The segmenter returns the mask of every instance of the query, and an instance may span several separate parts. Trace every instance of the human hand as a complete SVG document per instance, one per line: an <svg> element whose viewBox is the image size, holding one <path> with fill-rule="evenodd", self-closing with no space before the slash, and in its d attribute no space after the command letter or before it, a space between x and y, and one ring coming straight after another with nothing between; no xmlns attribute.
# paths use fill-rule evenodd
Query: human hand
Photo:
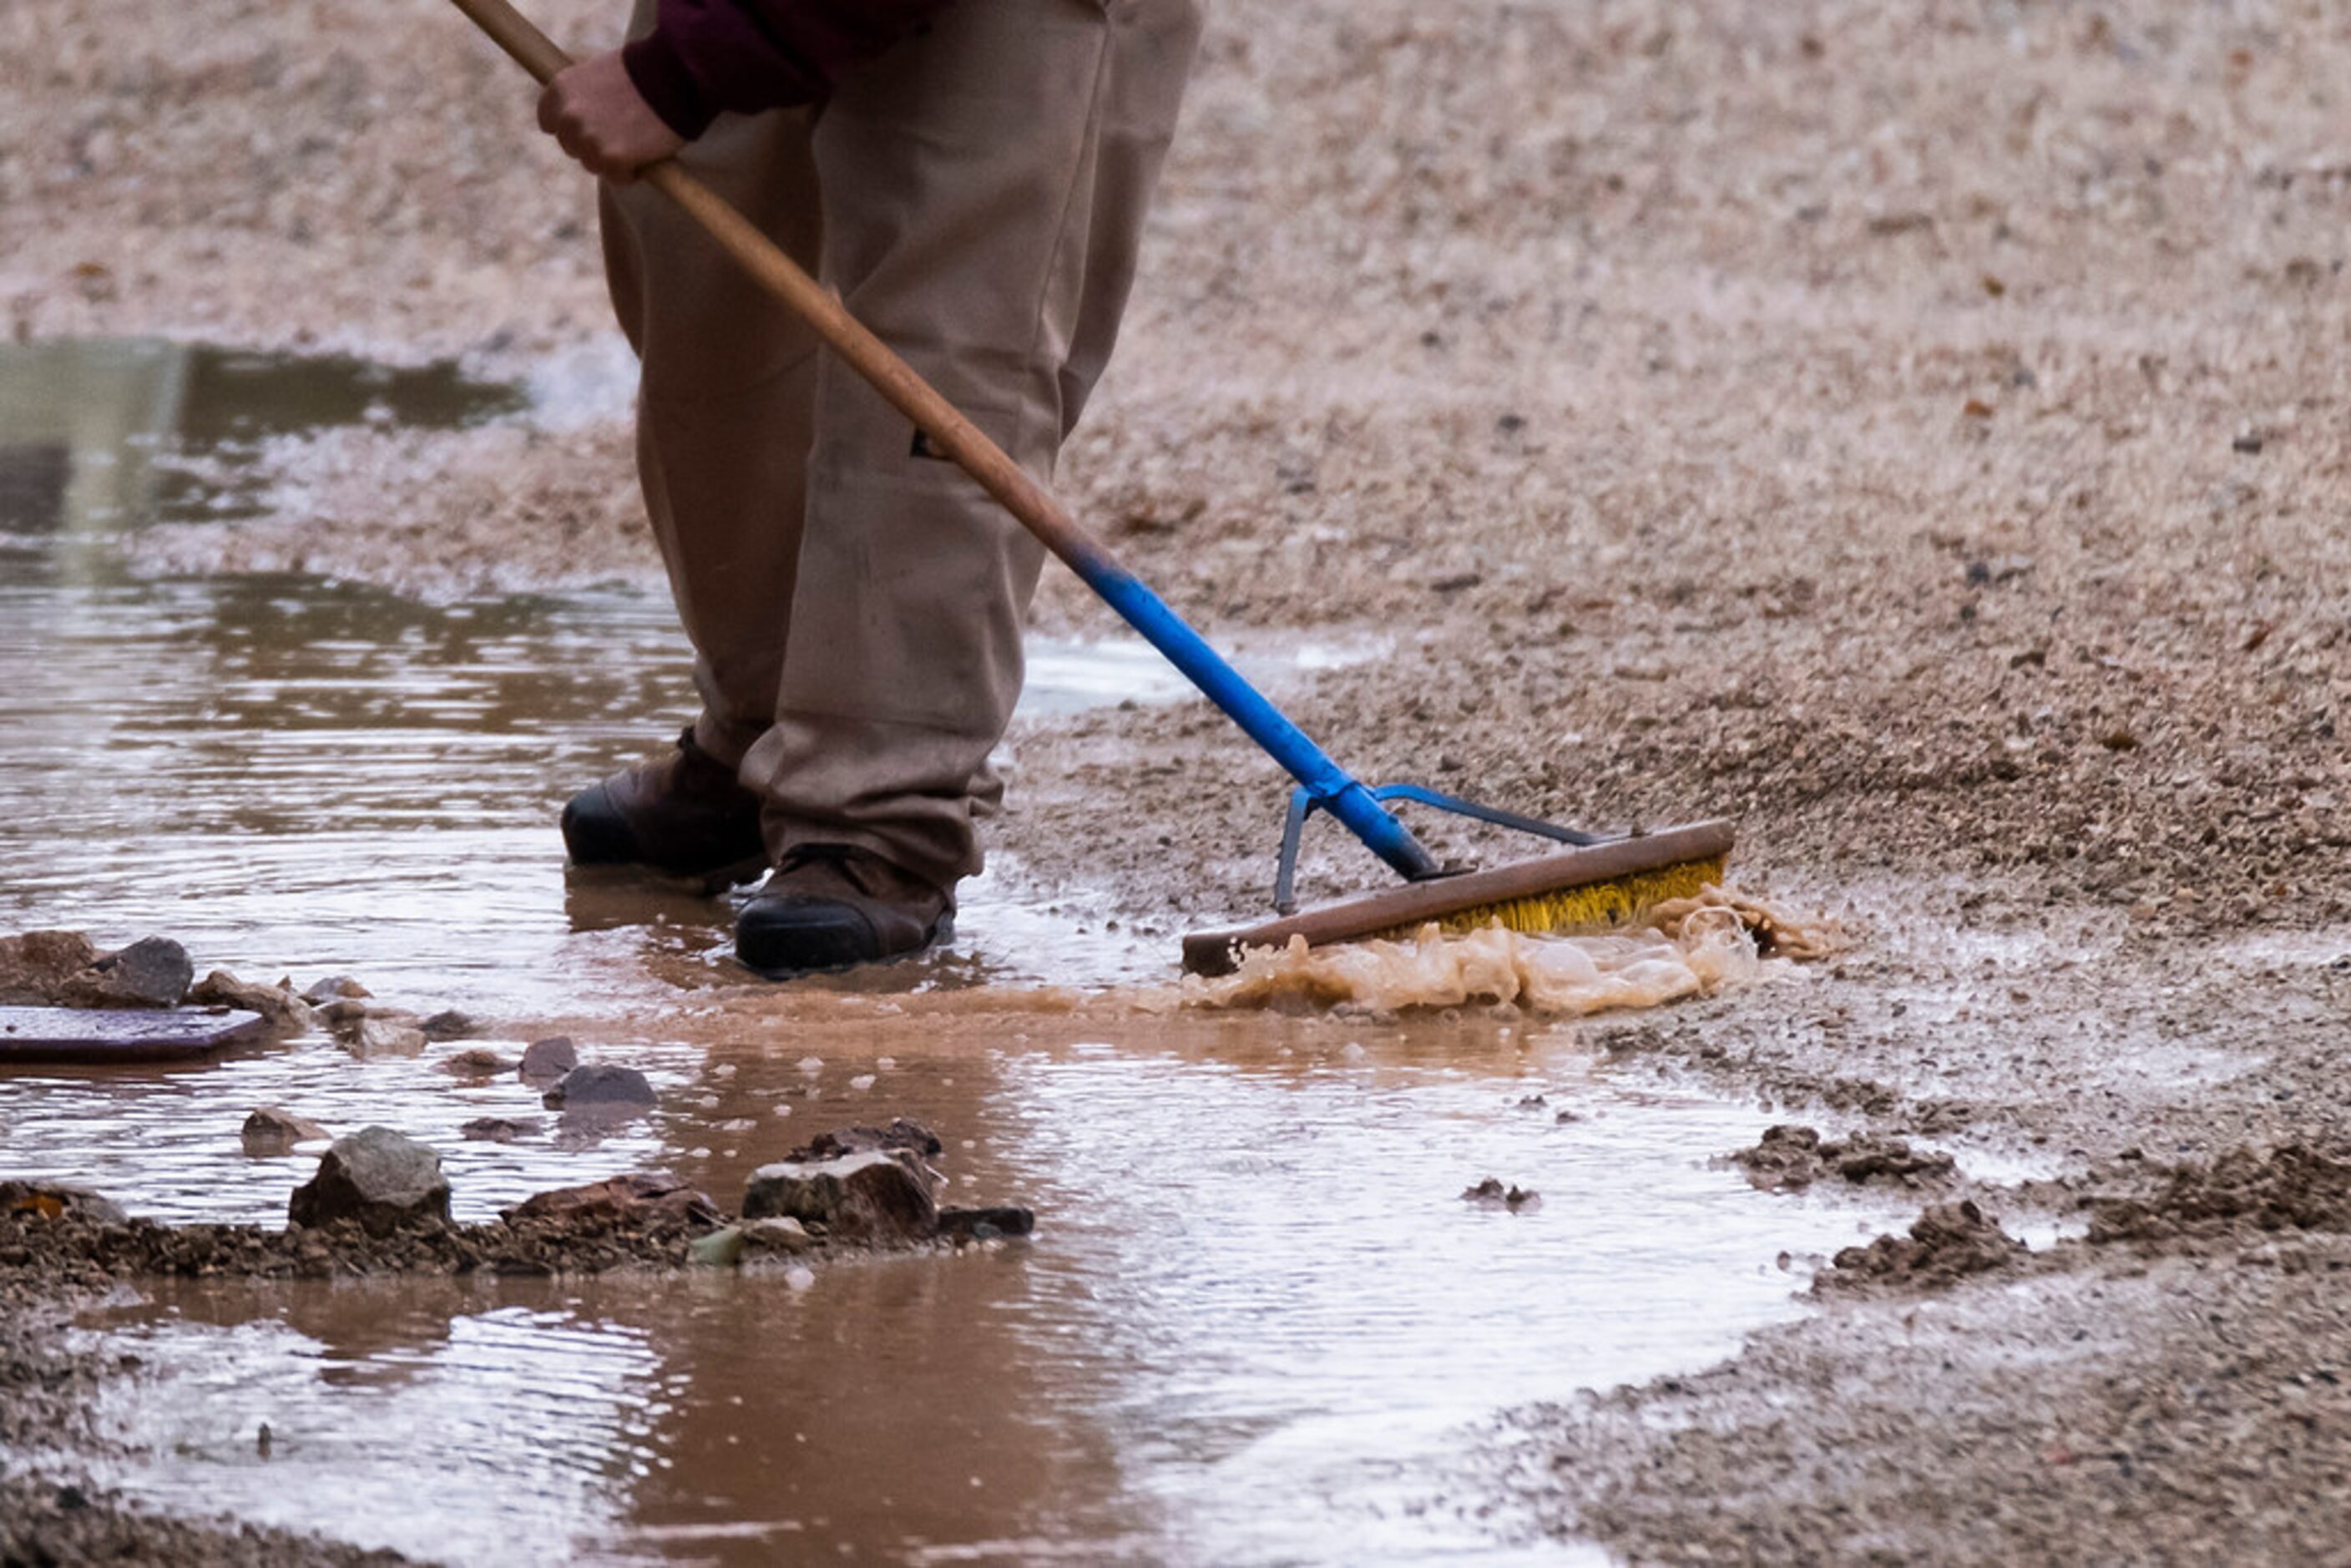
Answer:
<svg viewBox="0 0 2351 1568"><path fill-rule="evenodd" d="M675 154L685 142L655 114L630 79L618 49L588 58L563 70L549 82L538 101L538 125L556 138L565 152L592 172L619 185L630 183L643 167Z"/></svg>

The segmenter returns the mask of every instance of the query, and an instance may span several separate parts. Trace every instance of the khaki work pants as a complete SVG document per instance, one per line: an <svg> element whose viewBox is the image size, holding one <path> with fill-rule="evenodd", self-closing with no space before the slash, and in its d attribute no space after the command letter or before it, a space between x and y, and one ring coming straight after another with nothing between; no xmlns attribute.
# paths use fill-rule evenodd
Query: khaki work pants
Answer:
<svg viewBox="0 0 2351 1568"><path fill-rule="evenodd" d="M973 823L1002 793L987 759L1006 728L1023 680L1022 625L1043 562L1042 548L952 464L928 455L913 428L654 192L606 188L603 230L608 274L620 321L642 359L637 446L644 497L696 664L698 743L761 796L770 857L804 843L854 844L946 889L981 867ZM1046 481L1110 353L1134 272L1140 231L1199 38L1199 0L959 0L926 28L851 75L821 109L723 117L681 159L843 298L850 309L1031 472ZM639 0L636 26L650 26L652 0Z"/></svg>

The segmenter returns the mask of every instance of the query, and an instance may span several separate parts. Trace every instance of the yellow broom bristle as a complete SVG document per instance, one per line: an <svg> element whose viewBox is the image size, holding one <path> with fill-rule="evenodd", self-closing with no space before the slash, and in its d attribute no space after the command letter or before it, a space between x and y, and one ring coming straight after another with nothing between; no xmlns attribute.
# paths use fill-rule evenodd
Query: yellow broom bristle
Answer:
<svg viewBox="0 0 2351 1568"><path fill-rule="evenodd" d="M1445 931L1459 933L1483 929L1498 922L1508 929L1528 935L1603 932L1638 924L1646 911L1668 900L1695 897L1708 885L1719 883L1726 874L1727 856L1716 856L1648 870L1587 884L1466 909L1444 917L1438 924ZM1388 939L1407 939L1416 934L1424 922L1375 934Z"/></svg>

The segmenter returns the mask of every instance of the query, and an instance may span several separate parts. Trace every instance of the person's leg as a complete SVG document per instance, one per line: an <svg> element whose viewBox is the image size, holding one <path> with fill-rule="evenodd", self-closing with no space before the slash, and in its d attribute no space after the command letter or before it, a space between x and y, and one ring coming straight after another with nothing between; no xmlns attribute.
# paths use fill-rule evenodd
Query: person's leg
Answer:
<svg viewBox="0 0 2351 1568"><path fill-rule="evenodd" d="M1046 479L1106 357L1133 275L1143 218L1196 47L1201 16L1194 0L991 0L961 5L844 83L818 122L813 146L825 201L822 273L857 316L1029 470ZM823 865L795 884L791 863L813 850L850 849L887 865L907 906L951 907L953 884L981 867L972 822L976 802L995 789L986 760L1003 733L1023 681L1022 625L1044 557L1040 545L954 465L930 454L911 424L831 356L819 370L810 507L775 722L748 754L742 777L765 796L768 849L785 868L738 927L745 957L766 967L792 966L796 901L835 902Z"/></svg>
<svg viewBox="0 0 2351 1568"><path fill-rule="evenodd" d="M645 505L695 659L695 677L704 709L675 752L591 787L568 805L562 827L576 862L643 862L676 873L756 875L767 863L757 796L736 779L744 755L772 722L804 517L816 372L814 334L756 286L674 204L647 187L606 188L601 204L608 279L621 325L643 361L636 442ZM805 266L818 264L821 213L806 112L723 118L680 159ZM652 0L641 0L636 27L650 26Z"/></svg>

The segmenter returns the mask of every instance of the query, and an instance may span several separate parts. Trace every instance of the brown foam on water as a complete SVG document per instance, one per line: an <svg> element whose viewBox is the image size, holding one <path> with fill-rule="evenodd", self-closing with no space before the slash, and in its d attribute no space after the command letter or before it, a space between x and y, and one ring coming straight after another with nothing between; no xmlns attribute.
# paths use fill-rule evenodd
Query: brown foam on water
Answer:
<svg viewBox="0 0 2351 1568"><path fill-rule="evenodd" d="M815 1046L852 1056L900 1051L915 1040L952 1051L938 1030L1040 1019L1086 1020L1099 1028L1178 1014L1278 1009L1298 1014L1351 1007L1394 1013L1480 1004L1515 1006L1535 1014L1562 1017L1653 1007L1753 980L1768 958L1814 960L1838 950L1843 936L1834 922L1799 917L1733 891L1708 886L1698 896L1656 905L1650 928L1601 936L1529 936L1494 927L1460 935L1426 926L1412 940L1253 949L1232 976L1092 989L984 983L934 989L904 989L901 972L888 968L777 985L764 983L708 985L684 1003L666 998L652 1015L548 1014L530 1019L523 1033L566 1033L594 1040L640 1028L674 1043L721 1046L737 1055L799 1055Z"/></svg>
<svg viewBox="0 0 2351 1568"><path fill-rule="evenodd" d="M1647 1008L1751 981L1759 976L1766 951L1798 958L1823 956L1834 944L1827 929L1803 924L1753 900L1710 888L1699 896L1659 906L1656 928L1607 936L1528 936L1496 925L1467 934L1447 934L1431 923L1409 941L1378 940L1315 948L1295 936L1286 948L1249 949L1235 974L1217 978L1186 977L1180 996L1183 1006L1210 1009L1362 1006L1389 1012L1476 1004L1511 1005L1545 1015L1574 1017L1607 1010Z"/></svg>

